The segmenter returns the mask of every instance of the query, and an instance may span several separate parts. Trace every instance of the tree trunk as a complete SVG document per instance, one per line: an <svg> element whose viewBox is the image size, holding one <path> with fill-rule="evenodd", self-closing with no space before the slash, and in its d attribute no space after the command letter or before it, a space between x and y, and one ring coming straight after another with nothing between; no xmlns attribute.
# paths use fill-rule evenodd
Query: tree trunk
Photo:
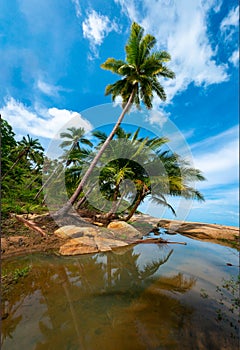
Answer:
<svg viewBox="0 0 240 350"><path fill-rule="evenodd" d="M126 193L126 191L123 191L123 192L119 200L118 201L118 202L115 208L115 214L118 210L118 209L120 206Z"/></svg>
<svg viewBox="0 0 240 350"><path fill-rule="evenodd" d="M139 196L134 205L130 211L130 212L127 217L122 220L126 221L130 220L130 219L133 215L137 209L141 202L141 201L143 198L141 194L139 194Z"/></svg>
<svg viewBox="0 0 240 350"><path fill-rule="evenodd" d="M105 141L99 151L96 155L82 179L75 192L74 193L65 205L55 213L56 216L60 216L66 214L71 208L73 204L74 204L82 190L88 178L91 174L98 161L113 138L124 117L126 113L129 109L130 107L135 94L135 89L133 89L133 90L128 100L128 101L119 117L118 121L117 122L112 130L110 134Z"/></svg>
<svg viewBox="0 0 240 350"><path fill-rule="evenodd" d="M25 152L21 152L14 163L13 164L6 173L2 176L2 180L6 177L17 164L23 156L24 156Z"/></svg>
<svg viewBox="0 0 240 350"><path fill-rule="evenodd" d="M43 184L35 196L34 199L35 200L37 199L43 190L53 177L56 173L58 169L59 168L55 169L51 175L49 177Z"/></svg>
<svg viewBox="0 0 240 350"><path fill-rule="evenodd" d="M87 192L77 203L76 207L78 210L85 201L86 201L87 197L92 191L96 184L95 182L92 187L91 185L91 187Z"/></svg>
<svg viewBox="0 0 240 350"><path fill-rule="evenodd" d="M114 215L112 214L115 214L118 203L117 198L119 191L119 189L120 183L117 185L116 186L113 197L113 203L111 208L107 214L103 216L106 218L109 219Z"/></svg>

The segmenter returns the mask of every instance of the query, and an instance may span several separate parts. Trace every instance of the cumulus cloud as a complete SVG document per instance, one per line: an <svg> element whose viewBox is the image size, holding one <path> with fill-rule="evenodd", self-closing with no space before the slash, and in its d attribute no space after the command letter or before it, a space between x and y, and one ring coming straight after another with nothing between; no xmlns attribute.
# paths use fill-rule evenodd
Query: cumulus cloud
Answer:
<svg viewBox="0 0 240 350"><path fill-rule="evenodd" d="M71 121L71 119L77 119L78 123L78 127L83 127L87 133L89 131L93 128L91 124L87 119L82 118L80 114L76 112L63 109L53 108L45 109L36 107L35 109L29 108L22 103L17 101L13 97L7 99L5 104L0 110L2 117L8 121L19 138L24 135L29 134L38 137L42 137L46 138L51 139L57 135L60 128Z"/></svg>
<svg viewBox="0 0 240 350"><path fill-rule="evenodd" d="M176 79L170 81L162 82L167 94L169 102L178 93L186 89L192 82L197 86L206 86L223 82L228 80L227 65L223 64L217 64L215 60L215 54L216 48L212 47L208 37L207 18L210 9L219 10L221 2L213 0L208 0L202 4L202 1L198 0L184 1L186 0L172 0L170 1L162 0L155 2L153 7L152 0L143 0L142 5L142 12L145 16L140 15L140 11L137 2L130 2L126 0L115 0L116 3L120 4L123 10L132 20L136 21L142 25L148 33L152 33L156 38L160 49L165 49L172 55L172 59L168 66L176 73Z"/></svg>
<svg viewBox="0 0 240 350"><path fill-rule="evenodd" d="M169 114L166 113L161 110L156 110L152 109L154 110L149 111L149 113L147 117L147 121L152 125L155 124L157 124L161 129L166 122L167 122Z"/></svg>
<svg viewBox="0 0 240 350"><path fill-rule="evenodd" d="M82 24L82 26L83 34L84 38L88 39L90 43L90 48L92 52L94 57L98 57L98 52L97 47L101 45L105 37L112 31L118 31L118 29L117 25L114 21L110 21L110 19L106 16L102 15L98 13L94 10L90 10L92 11L89 11L87 17Z"/></svg>

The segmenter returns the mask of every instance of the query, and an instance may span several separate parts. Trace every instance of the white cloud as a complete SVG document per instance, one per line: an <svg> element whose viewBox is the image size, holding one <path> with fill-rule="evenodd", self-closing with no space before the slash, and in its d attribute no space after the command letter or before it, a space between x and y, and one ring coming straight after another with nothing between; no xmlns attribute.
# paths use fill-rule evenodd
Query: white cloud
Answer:
<svg viewBox="0 0 240 350"><path fill-rule="evenodd" d="M8 121L13 128L14 132L20 136L28 134L35 136L40 137L51 139L56 136L61 127L68 123L73 119L78 119L78 127L83 127L87 133L89 131L93 128L92 127L91 123L85 119L81 117L79 113L73 111L65 110L66 109L61 110L56 108L42 109L39 108L31 109L26 106L22 103L17 101L12 97L6 100L6 104L0 110L2 117Z"/></svg>
<svg viewBox="0 0 240 350"><path fill-rule="evenodd" d="M118 4L120 5L122 9L122 13L127 14L129 18L133 21L138 21L140 15L137 10L136 5L135 7L134 1L118 0L114 0L116 4Z"/></svg>
<svg viewBox="0 0 240 350"><path fill-rule="evenodd" d="M232 54L230 58L229 59L229 60L236 68L239 64L239 50L235 50Z"/></svg>
<svg viewBox="0 0 240 350"><path fill-rule="evenodd" d="M228 188L223 188L211 189L210 196L208 192L205 195L205 202L194 202L189 215L187 219L191 221L202 221L229 225L233 225L237 226L239 222L239 209L238 205L239 201L239 190L238 186Z"/></svg>
<svg viewBox="0 0 240 350"><path fill-rule="evenodd" d="M220 27L221 30L226 30L226 28L230 26L237 27L239 24L239 7L237 6L236 8L232 8L230 12L228 14L222 21Z"/></svg>
<svg viewBox="0 0 240 350"><path fill-rule="evenodd" d="M74 5L75 5L75 9L76 15L78 18L81 17L81 9L80 5L79 0L71 0Z"/></svg>
<svg viewBox="0 0 240 350"><path fill-rule="evenodd" d="M239 147L238 130L238 125L218 135L209 138L198 144L193 145L192 149L194 156L194 163L195 167L200 169L206 177L207 181L203 182L198 186L200 189L217 187L217 186L228 185L238 183L239 175L239 158L238 151Z"/></svg>
<svg viewBox="0 0 240 350"><path fill-rule="evenodd" d="M99 14L94 10L91 10L88 14L88 16L84 21L82 25L83 33L84 38L88 39L90 42L90 46L92 53L93 51L94 58L98 56L97 46L101 45L105 37L112 31L118 31L118 29L117 24L113 21L111 22L109 18L106 16Z"/></svg>
<svg viewBox="0 0 240 350"><path fill-rule="evenodd" d="M167 122L168 118L168 114L160 110L150 110L148 116L147 115L147 120L151 125L156 124L157 124L161 129L166 122Z"/></svg>
<svg viewBox="0 0 240 350"><path fill-rule="evenodd" d="M37 87L40 91L49 96L57 96L60 89L61 89L60 87L49 84L40 79L37 82Z"/></svg>
<svg viewBox="0 0 240 350"><path fill-rule="evenodd" d="M152 33L156 38L160 49L165 49L172 55L172 59L168 66L176 73L176 80L161 81L166 91L169 102L178 93L186 89L192 83L198 86L206 86L223 82L228 79L227 70L227 65L221 64L217 64L215 60L215 48L212 48L208 36L207 19L209 10L220 6L219 1L211 0L206 0L203 5L202 0L193 0L189 1L183 0L172 0L170 1L162 0L155 2L153 7L152 0L143 0L142 5L141 16L138 7L138 3L125 0L115 0L129 16L131 20L135 20L143 26L147 33Z"/></svg>
<svg viewBox="0 0 240 350"><path fill-rule="evenodd" d="M213 7L214 12L217 13L220 11L222 5L222 1L216 1L215 5Z"/></svg>

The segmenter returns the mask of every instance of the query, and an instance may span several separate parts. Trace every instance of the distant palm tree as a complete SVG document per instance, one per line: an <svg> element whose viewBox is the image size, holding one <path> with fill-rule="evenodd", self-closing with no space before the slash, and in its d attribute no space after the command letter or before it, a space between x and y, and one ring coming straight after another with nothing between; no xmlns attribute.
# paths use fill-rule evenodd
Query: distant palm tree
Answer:
<svg viewBox="0 0 240 350"><path fill-rule="evenodd" d="M92 142L84 137L85 133L84 128L79 128L71 127L66 129L69 131L60 133L60 137L67 139L63 141L60 145L61 148L69 147L65 152L61 158L63 159L64 163L60 163L55 166L50 175L43 184L33 199L37 199L40 195L45 187L49 184L52 179L58 179L65 170L63 164L67 167L72 163L80 162L82 158L88 155L88 151L80 147L80 144L84 144L92 147ZM45 164L46 168L48 168L48 163L46 159Z"/></svg>
<svg viewBox="0 0 240 350"><path fill-rule="evenodd" d="M10 173L22 158L25 158L38 164L39 160L39 159L43 157L43 152L44 150L40 143L38 139L33 139L28 134L26 138L25 135L22 140L18 143L16 150L18 153L17 157L12 165L7 172L3 175L2 180Z"/></svg>
<svg viewBox="0 0 240 350"><path fill-rule="evenodd" d="M85 132L84 128L78 128L72 127L66 129L70 132L62 132L60 135L61 139L62 138L68 139L63 141L60 145L60 147L64 148L70 146L69 151L68 149L67 153L70 157L68 158L66 162L66 166L70 165L73 160L71 158L71 154L72 154L76 155L78 150L79 154L84 153L83 149L80 146L80 144L88 145L88 146L92 147L93 145L91 141L84 137L85 136Z"/></svg>
<svg viewBox="0 0 240 350"><path fill-rule="evenodd" d="M169 61L171 57L166 51L161 51L151 52L156 43L155 37L149 34L144 35L144 31L141 26L134 22L131 27L131 34L125 47L126 55L126 62L112 58L107 59L101 66L104 69L108 70L121 76L120 80L113 84L107 85L105 93L107 95L112 94L113 101L118 96L122 96L122 102L123 110L111 132L96 155L81 181L76 190L67 203L58 211L57 215L62 215L68 212L77 199L82 190L84 185L98 161L114 136L125 115L134 103L139 109L141 101L148 109L152 109L153 92L162 100L166 100L166 95L164 89L157 79L160 77L173 79L176 75L164 65Z"/></svg>

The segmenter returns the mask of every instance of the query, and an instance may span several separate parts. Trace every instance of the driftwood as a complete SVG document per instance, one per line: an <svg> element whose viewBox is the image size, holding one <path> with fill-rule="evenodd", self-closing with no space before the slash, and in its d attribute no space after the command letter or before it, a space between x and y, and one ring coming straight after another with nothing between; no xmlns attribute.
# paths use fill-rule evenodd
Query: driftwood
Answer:
<svg viewBox="0 0 240 350"><path fill-rule="evenodd" d="M32 229L38 233L42 235L40 236L47 236L46 232L45 232L39 227L34 223L29 221L29 220L26 219L21 216L17 215L15 215L15 218L19 221L21 222L26 226Z"/></svg>
<svg viewBox="0 0 240 350"><path fill-rule="evenodd" d="M178 244L187 245L187 243L185 242L180 242L168 241L161 238L149 238L147 239L142 239L134 241L128 242L131 244L147 244L152 243L150 244L154 243L155 245L155 243L170 244Z"/></svg>

